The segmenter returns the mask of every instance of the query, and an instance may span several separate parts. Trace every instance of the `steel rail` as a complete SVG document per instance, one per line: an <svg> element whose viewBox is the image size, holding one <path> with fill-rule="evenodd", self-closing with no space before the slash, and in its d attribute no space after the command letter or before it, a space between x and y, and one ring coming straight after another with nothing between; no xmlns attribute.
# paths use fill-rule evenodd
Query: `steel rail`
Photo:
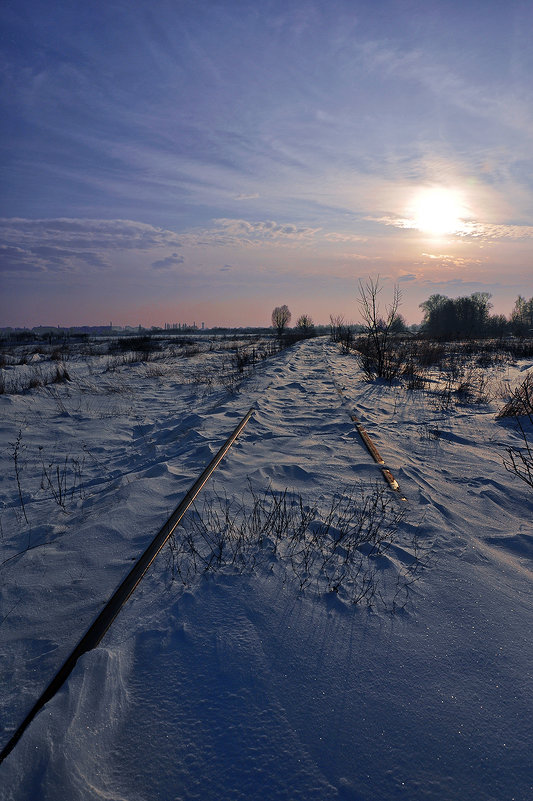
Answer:
<svg viewBox="0 0 533 801"><path fill-rule="evenodd" d="M187 493L111 597L64 663L0 753L0 763L9 755L33 719L44 706L59 690L74 668L79 657L99 644L117 616L142 579L157 555L181 521L187 510L248 422L255 410L252 406Z"/></svg>
<svg viewBox="0 0 533 801"><path fill-rule="evenodd" d="M385 466L385 462L368 433L355 413L351 409L348 413L361 439L367 450L374 460L380 467L383 476L385 480L392 489L399 494L402 501L408 500L401 494L399 485L390 470ZM343 404L348 403L336 381L332 368L328 365L328 370L332 378L333 384Z"/></svg>

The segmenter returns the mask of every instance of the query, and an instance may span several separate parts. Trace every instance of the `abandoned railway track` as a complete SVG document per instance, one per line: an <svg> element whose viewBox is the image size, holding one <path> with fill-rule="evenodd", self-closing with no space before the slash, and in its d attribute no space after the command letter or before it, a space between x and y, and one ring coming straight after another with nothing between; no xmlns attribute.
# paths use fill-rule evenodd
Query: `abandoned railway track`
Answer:
<svg viewBox="0 0 533 801"><path fill-rule="evenodd" d="M46 687L0 753L0 763L10 754L40 710L55 696L72 672L79 658L87 652L97 647L165 544L179 525L191 505L249 421L255 410L253 406L240 421L185 495L182 500L106 603L91 625L64 662L52 680ZM389 486L401 500L405 500L395 479L368 433L349 404L329 365L328 369L335 389L339 396L345 410L354 424L364 446L380 469L383 476Z"/></svg>

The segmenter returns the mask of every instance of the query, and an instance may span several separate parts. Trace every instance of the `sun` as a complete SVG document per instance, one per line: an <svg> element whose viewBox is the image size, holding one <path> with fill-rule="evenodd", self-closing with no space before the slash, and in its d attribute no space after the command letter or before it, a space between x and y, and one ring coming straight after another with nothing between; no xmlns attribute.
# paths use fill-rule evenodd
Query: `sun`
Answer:
<svg viewBox="0 0 533 801"><path fill-rule="evenodd" d="M425 233L436 237L448 234L459 233L464 230L466 219L469 215L460 192L445 188L428 188L419 191L415 197L409 209L409 215L412 219L412 226Z"/></svg>

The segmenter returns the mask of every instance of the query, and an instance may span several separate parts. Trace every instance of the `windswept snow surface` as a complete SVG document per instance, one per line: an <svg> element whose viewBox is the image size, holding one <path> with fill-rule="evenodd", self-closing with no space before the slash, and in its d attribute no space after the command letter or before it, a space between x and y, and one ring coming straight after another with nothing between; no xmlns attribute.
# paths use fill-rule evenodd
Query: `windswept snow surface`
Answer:
<svg viewBox="0 0 533 801"><path fill-rule="evenodd" d="M161 554L98 648L82 657L62 690L39 714L0 769L0 799L151 801L225 799L459 800L525 801L532 797L532 620L533 493L502 466L506 447L520 442L513 423L494 420L502 401L441 409L428 392L410 392L398 386L364 383L353 359L322 338L303 342L264 363L232 394L219 391L206 395L172 371L157 376L139 365L123 367L121 392L107 392L89 373L77 395L73 384L2 397L2 562L0 590L0 661L2 745L8 738L144 547L251 405L257 410L205 492L231 495L289 488L314 503L356 483L371 488L379 481L405 515L395 545L377 562L384 603L353 605L345 595L300 588L280 559L259 560L254 570L223 569L196 577L187 588L172 578L167 549ZM71 492L64 512L38 484L54 453L57 465L66 457L78 459L81 488ZM355 410L399 483L405 502L384 484L380 470L365 450L347 414ZM423 567L403 607L391 612L391 586L415 557L412 536L417 535ZM23 518L14 469L14 448L19 430L19 478L29 526ZM505 370L516 386L524 362Z"/></svg>

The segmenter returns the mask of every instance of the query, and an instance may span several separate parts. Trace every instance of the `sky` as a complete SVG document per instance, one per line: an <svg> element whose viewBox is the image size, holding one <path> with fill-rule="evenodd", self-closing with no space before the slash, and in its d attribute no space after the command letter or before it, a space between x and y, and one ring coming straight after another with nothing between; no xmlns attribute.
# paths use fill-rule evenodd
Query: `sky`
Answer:
<svg viewBox="0 0 533 801"><path fill-rule="evenodd" d="M435 293L456 297L480 291L492 293L493 313L510 314L518 294L533 296L533 3L529 0L383 0L246 0L3 0L0 11L0 92L2 184L0 198L0 326L199 323L207 325L269 325L272 307L287 303L295 321L303 312L322 324L333 314L358 322L358 282L379 278L384 306L397 284L402 294L401 312L409 323L421 322L420 303Z"/></svg>

